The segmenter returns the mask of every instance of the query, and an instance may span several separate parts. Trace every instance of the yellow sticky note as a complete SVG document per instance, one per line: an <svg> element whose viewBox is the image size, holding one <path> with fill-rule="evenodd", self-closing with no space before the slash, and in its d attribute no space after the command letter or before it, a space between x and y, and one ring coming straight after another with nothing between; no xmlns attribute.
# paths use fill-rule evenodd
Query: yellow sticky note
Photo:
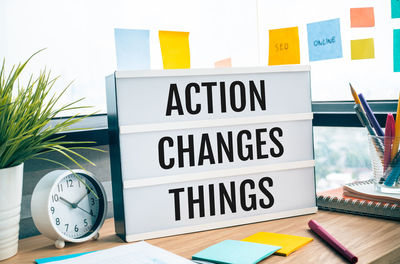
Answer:
<svg viewBox="0 0 400 264"><path fill-rule="evenodd" d="M227 59L220 60L214 63L216 69L217 68L227 68L232 67L232 65L231 58L225 58Z"/></svg>
<svg viewBox="0 0 400 264"><path fill-rule="evenodd" d="M370 39L365 39L351 40L351 59L353 60L366 59L375 58L374 51L374 39L372 38L368 38Z"/></svg>
<svg viewBox="0 0 400 264"><path fill-rule="evenodd" d="M189 37L189 32L165 31L159 31L159 37L164 69L185 69L190 68L190 60Z"/></svg>
<svg viewBox="0 0 400 264"><path fill-rule="evenodd" d="M287 256L301 247L305 245L313 240L312 238L282 234L264 232L260 232L243 239L242 241L272 245L281 247L282 248L274 253L280 255Z"/></svg>
<svg viewBox="0 0 400 264"><path fill-rule="evenodd" d="M279 29L269 30L269 60L268 65L275 65L296 64L300 64L300 51L299 38L298 27L293 27L289 28L283 28Z"/></svg>

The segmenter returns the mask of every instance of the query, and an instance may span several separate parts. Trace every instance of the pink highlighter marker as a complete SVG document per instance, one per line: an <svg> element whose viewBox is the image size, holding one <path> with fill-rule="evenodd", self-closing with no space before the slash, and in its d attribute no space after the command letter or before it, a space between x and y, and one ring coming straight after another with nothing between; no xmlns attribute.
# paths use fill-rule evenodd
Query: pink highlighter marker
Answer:
<svg viewBox="0 0 400 264"><path fill-rule="evenodd" d="M352 263L356 263L358 262L358 258L349 251L338 241L331 235L321 226L314 220L310 220L308 223L309 227L326 242L336 250L343 256Z"/></svg>
<svg viewBox="0 0 400 264"><path fill-rule="evenodd" d="M389 112L387 115L385 131L384 144L384 170L385 172L387 168L391 161L391 148L395 134L395 121L393 115Z"/></svg>

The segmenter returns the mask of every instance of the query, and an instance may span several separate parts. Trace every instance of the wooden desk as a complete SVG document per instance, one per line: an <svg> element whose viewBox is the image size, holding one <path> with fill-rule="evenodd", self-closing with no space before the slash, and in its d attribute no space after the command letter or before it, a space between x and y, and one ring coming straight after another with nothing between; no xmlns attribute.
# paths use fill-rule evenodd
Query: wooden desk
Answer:
<svg viewBox="0 0 400 264"><path fill-rule="evenodd" d="M259 263L346 263L344 259L325 244L322 240L309 230L307 224L310 219L315 219L356 255L359 259L359 263L400 263L400 222L324 211L320 211L316 214L289 218L208 231L149 240L148 242L187 258L199 251L211 245L226 239L239 240L257 232L263 231L313 237L314 241L287 257L273 255ZM113 219L108 219L103 227L98 241L92 241L81 244L67 244L64 249L56 249L52 241L40 235L20 240L19 245L19 253L15 256L2 262L2 264L14 264L35 263L33 259L103 249L125 244L114 233L114 226Z"/></svg>

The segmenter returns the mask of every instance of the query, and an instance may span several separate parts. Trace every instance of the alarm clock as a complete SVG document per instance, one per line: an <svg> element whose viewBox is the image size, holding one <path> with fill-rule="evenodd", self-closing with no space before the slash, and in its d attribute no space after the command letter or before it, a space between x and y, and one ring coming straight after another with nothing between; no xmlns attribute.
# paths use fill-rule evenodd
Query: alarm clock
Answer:
<svg viewBox="0 0 400 264"><path fill-rule="evenodd" d="M45 175L37 184L33 192L31 202L31 211L33 220L38 230L47 237L55 241L55 246L62 249L65 245L65 241L70 242L83 242L92 239L96 239L100 236L98 232L105 220L107 209L107 201L106 194L102 185L90 172L82 170L56 170Z"/></svg>

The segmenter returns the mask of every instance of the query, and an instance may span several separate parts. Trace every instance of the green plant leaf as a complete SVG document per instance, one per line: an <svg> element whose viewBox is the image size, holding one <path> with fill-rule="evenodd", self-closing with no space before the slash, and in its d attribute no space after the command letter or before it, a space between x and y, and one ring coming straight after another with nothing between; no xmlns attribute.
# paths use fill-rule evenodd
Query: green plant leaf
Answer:
<svg viewBox="0 0 400 264"><path fill-rule="evenodd" d="M57 164L67 169L71 170L61 162L48 158L39 157L40 154L55 151L59 153L68 160L72 161L76 166L84 170L86 169L75 159L77 157L94 166L95 164L74 150L82 149L100 151L102 151L92 147L68 147L70 145L94 143L90 141L84 141L80 142L74 141L63 141L63 136L55 136L56 134L68 131L73 130L70 126L79 122L90 115L81 116L77 114L51 126L49 121L66 111L85 109L89 106L79 106L83 98L68 103L60 106L61 99L71 85L71 83L66 86L60 93L54 93L52 89L58 78L51 77L50 71L45 69L39 72L38 76L31 75L26 85L20 84L19 79L20 75L23 71L30 60L39 53L43 51L43 49L30 56L25 62L12 66L9 72L6 74L5 58L0 69L0 168L5 168L17 165L29 159L40 159Z"/></svg>

